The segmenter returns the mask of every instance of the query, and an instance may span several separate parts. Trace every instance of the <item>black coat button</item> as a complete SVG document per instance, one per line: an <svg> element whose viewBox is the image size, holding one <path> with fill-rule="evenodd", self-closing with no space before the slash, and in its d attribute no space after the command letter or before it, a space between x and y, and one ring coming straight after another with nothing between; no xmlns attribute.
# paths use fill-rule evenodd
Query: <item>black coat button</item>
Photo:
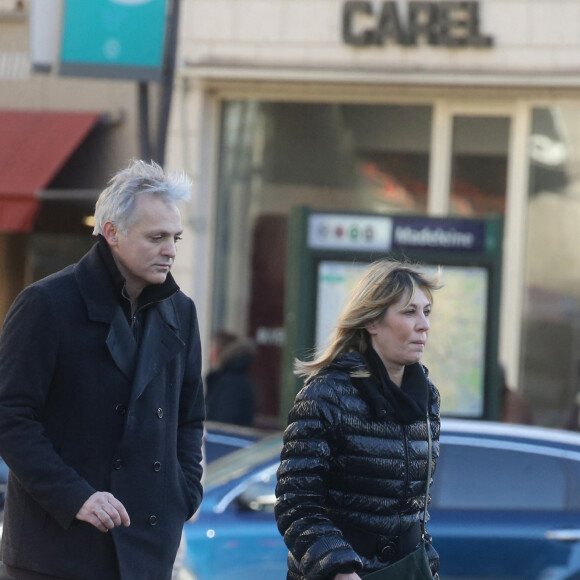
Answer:
<svg viewBox="0 0 580 580"><path fill-rule="evenodd" d="M121 404L117 404L115 408L115 413L121 416L122 416L126 415L127 411L127 407L125 405Z"/></svg>
<svg viewBox="0 0 580 580"><path fill-rule="evenodd" d="M158 408L156 413L158 418L161 419L163 417L164 413L162 408Z"/></svg>
<svg viewBox="0 0 580 580"><path fill-rule="evenodd" d="M158 522L158 519L156 515L151 515L149 518L149 522L150 526L156 526Z"/></svg>
<svg viewBox="0 0 580 580"><path fill-rule="evenodd" d="M153 464L153 469L156 473L157 472L161 470L161 462L157 461L156 460Z"/></svg>
<svg viewBox="0 0 580 580"><path fill-rule="evenodd" d="M116 470L120 470L122 466L122 462L120 458L119 460L118 458L113 461L113 469Z"/></svg>
<svg viewBox="0 0 580 580"><path fill-rule="evenodd" d="M396 559L397 555L397 545L394 540L390 540L384 543L381 542L379 548L379 560L383 562L390 562Z"/></svg>

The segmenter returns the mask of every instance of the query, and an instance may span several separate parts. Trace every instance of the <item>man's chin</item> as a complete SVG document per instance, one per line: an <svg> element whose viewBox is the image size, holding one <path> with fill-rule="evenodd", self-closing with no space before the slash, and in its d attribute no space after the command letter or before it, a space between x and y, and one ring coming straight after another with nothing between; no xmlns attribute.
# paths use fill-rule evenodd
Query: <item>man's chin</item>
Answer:
<svg viewBox="0 0 580 580"><path fill-rule="evenodd" d="M164 273L158 273L154 275L149 278L149 284L153 285L157 285L162 284L166 281L168 273L168 272Z"/></svg>

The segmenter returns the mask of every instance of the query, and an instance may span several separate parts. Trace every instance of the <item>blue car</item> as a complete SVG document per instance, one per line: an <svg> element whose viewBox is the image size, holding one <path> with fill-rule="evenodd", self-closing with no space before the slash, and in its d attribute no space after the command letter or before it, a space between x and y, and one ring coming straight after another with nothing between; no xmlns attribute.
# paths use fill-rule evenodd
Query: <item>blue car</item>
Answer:
<svg viewBox="0 0 580 580"><path fill-rule="evenodd" d="M508 579L537 580L580 580L580 434L543 428L463 420L443 419L441 435L441 452L431 492L429 532L441 557L440 575L442 580ZM205 496L196 521L186 524L187 552L185 571L191 580L253 580L258 576L264 580L284 580L286 576L286 548L277 530L273 514L276 474L282 442L278 434L263 439L245 449L233 453L209 465L205 485Z"/></svg>
<svg viewBox="0 0 580 580"><path fill-rule="evenodd" d="M204 459L207 466L223 456L239 449L247 447L272 432L250 427L246 427L217 422L205 421L204 446Z"/></svg>

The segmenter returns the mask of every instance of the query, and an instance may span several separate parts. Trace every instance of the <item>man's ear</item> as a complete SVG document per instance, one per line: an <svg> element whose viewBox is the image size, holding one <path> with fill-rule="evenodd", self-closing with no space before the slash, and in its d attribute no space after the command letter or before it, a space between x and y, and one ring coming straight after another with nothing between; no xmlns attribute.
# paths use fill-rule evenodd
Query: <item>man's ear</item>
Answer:
<svg viewBox="0 0 580 580"><path fill-rule="evenodd" d="M103 225L103 234L109 246L116 246L118 243L117 232L117 228L112 222L108 221Z"/></svg>

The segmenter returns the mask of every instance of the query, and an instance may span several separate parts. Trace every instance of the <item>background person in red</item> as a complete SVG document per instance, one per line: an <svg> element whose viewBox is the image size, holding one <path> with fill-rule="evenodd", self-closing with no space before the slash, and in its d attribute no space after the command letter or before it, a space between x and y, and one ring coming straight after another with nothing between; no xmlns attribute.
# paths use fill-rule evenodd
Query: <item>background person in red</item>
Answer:
<svg viewBox="0 0 580 580"><path fill-rule="evenodd" d="M184 522L192 516L201 502L201 448L204 412L199 331L194 303L180 291L170 272L183 228L177 202L190 196L191 183L183 173L165 174L157 164L134 161L114 177L98 199L95 214L96 244L79 262L26 288L18 297L7 315L0 341L0 453L10 468L0 556L15 579L54 578L74 580L169 580Z"/></svg>

